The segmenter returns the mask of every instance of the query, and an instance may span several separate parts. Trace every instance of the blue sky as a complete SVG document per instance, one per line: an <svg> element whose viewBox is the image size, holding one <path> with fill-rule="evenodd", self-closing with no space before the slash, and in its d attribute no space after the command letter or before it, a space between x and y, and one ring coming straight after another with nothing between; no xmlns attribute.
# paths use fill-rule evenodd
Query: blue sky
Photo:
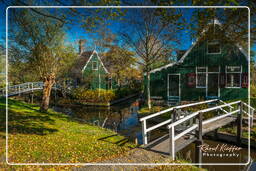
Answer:
<svg viewBox="0 0 256 171"><path fill-rule="evenodd" d="M92 34L87 32L82 28L81 28L77 25L75 25L70 28L71 29L66 29L67 35L67 41L72 43L77 49L78 47L77 43L78 39L85 39L90 42L92 43L91 36ZM191 42L192 44L190 33L187 31L189 30L185 30L179 35L181 39L181 43L179 47L181 49L187 49L191 46ZM0 43L5 43L2 38L3 37L5 36L5 7L2 5L0 5L0 12L1 10L0 18L1 16L0 25ZM115 21L111 23L111 24L109 27L112 31L114 33L118 32L120 26L121 28L123 25ZM183 14L187 21L190 21L191 16L192 12L193 9L182 9ZM254 52L256 49L256 45L254 45L253 48Z"/></svg>

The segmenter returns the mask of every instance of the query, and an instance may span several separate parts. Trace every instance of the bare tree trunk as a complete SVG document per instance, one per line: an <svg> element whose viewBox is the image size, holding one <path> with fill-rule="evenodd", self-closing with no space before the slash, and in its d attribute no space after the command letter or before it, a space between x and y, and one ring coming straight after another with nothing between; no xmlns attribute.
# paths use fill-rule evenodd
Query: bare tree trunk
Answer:
<svg viewBox="0 0 256 171"><path fill-rule="evenodd" d="M151 73L147 72L147 98L148 108L151 109L151 101L150 88L150 74Z"/></svg>
<svg viewBox="0 0 256 171"><path fill-rule="evenodd" d="M46 77L45 77L43 81L44 81L43 91L43 95L41 104L40 111L45 112L48 110L49 106L50 96L52 88L53 84L54 86L55 80L55 76L51 75Z"/></svg>

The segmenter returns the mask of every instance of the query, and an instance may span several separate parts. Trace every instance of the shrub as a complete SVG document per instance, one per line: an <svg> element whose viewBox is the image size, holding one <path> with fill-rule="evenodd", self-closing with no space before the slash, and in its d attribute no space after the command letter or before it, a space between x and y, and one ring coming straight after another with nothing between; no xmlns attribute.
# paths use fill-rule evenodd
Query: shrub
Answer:
<svg viewBox="0 0 256 171"><path fill-rule="evenodd" d="M250 96L255 98L256 96L256 85L254 85L252 84L250 88L251 88L250 91Z"/></svg>
<svg viewBox="0 0 256 171"><path fill-rule="evenodd" d="M115 92L114 94L113 90L106 90L100 89L94 90L90 90L82 88L75 88L72 93L72 97L75 99L81 100L86 102L95 103L107 103L114 99L115 97Z"/></svg>

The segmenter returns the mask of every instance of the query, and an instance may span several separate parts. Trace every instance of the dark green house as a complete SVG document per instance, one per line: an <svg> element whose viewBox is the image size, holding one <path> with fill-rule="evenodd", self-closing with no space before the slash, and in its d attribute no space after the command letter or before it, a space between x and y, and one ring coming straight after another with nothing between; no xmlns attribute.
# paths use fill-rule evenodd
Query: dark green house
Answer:
<svg viewBox="0 0 256 171"><path fill-rule="evenodd" d="M248 97L248 57L245 51L237 44L221 32L221 25L214 24L208 27L203 33L189 49L179 56L177 61L153 70L150 73L150 83L151 99L163 99L170 104L181 101L196 101L204 99L218 98L224 100L239 99Z"/></svg>
<svg viewBox="0 0 256 171"><path fill-rule="evenodd" d="M72 76L74 80L76 86L83 86L89 89L112 89L112 79L111 75L107 69L104 65L96 50L92 51L86 51L81 53L78 58L75 65L74 66L71 70Z"/></svg>

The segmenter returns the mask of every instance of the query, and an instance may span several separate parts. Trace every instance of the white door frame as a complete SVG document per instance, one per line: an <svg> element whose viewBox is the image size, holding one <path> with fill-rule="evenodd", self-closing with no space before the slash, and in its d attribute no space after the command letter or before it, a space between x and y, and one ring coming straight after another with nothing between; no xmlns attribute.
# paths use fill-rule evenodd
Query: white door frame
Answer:
<svg viewBox="0 0 256 171"><path fill-rule="evenodd" d="M169 76L172 75L178 75L179 77L179 97L178 95L180 101L181 99L181 90L180 77L181 74L179 73L175 73L173 74L168 74L167 79L167 97L169 97L169 85L170 87L169 82Z"/></svg>
<svg viewBox="0 0 256 171"><path fill-rule="evenodd" d="M217 83L218 89L218 97L220 97L220 88L219 84L220 80L220 65L219 67L219 71L217 72L210 72L209 73L208 68L207 66L206 79L206 98L208 95L208 89L209 85L208 87L209 79L208 81L209 75L210 74L218 74L218 85Z"/></svg>

